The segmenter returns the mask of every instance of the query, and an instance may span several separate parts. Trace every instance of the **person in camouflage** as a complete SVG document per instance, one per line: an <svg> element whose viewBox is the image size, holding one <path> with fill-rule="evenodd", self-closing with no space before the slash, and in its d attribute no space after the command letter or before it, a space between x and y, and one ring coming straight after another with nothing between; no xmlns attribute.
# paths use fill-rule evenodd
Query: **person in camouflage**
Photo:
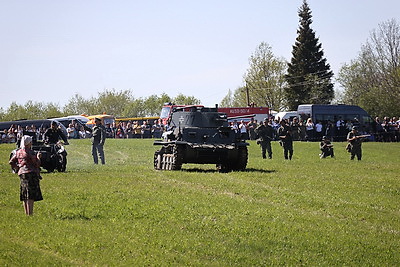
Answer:
<svg viewBox="0 0 400 267"><path fill-rule="evenodd" d="M334 157L334 153L333 146L330 141L328 137L327 136L323 136L322 140L320 143L320 148L321 152L320 157L321 159L330 156L333 158Z"/></svg>
<svg viewBox="0 0 400 267"><path fill-rule="evenodd" d="M104 126L102 124L101 119L97 118L95 120L95 125L92 130L92 139L91 137L92 145L92 153L93 159L95 164L98 164L98 157L100 157L101 163L105 164L104 148L103 147L105 142L106 136L106 130Z"/></svg>
<svg viewBox="0 0 400 267"><path fill-rule="evenodd" d="M257 143L261 146L262 154L262 158L266 160L266 152L268 152L268 158L272 160L272 153L271 140L273 140L274 131L271 125L269 125L267 119L264 119L266 120L260 122L260 123L254 130L257 137L258 135Z"/></svg>
<svg viewBox="0 0 400 267"><path fill-rule="evenodd" d="M280 142L284 150L284 158L287 160L291 160L293 155L293 145L292 132L291 128L285 119L281 121L281 126L278 130L278 135L280 139Z"/></svg>
<svg viewBox="0 0 400 267"><path fill-rule="evenodd" d="M362 143L363 139L365 136L359 134L357 126L353 126L351 131L348 133L347 137L347 141L349 142L348 146L351 154L351 160L354 160L355 156L357 156L357 160L361 160L362 156Z"/></svg>

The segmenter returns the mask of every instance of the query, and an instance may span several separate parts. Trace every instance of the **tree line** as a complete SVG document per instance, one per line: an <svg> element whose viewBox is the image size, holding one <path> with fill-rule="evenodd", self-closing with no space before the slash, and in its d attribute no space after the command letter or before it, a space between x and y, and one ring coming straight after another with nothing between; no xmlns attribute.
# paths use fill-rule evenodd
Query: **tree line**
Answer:
<svg viewBox="0 0 400 267"><path fill-rule="evenodd" d="M18 104L14 102L6 109L0 108L0 121L8 121L24 119L37 119L61 117L71 115L77 115L84 114L91 115L107 113L119 117L140 117L159 116L163 104L168 102L177 103L188 105L200 104L200 100L192 96L186 96L180 93L175 97L171 97L165 93L158 95L152 95L142 98L134 98L131 90L125 90L107 89L102 92L99 92L98 96L87 99L78 94L71 97L66 105L62 107L53 103L46 103L29 101L24 104Z"/></svg>
<svg viewBox="0 0 400 267"><path fill-rule="evenodd" d="M341 67L336 78L340 88L335 92L333 81L333 74L323 52L322 45L312 28L312 17L310 8L306 0L304 0L298 12L299 16L299 27L297 31L297 37L293 46L291 62L287 62L284 58L275 56L270 45L264 42L259 45L249 59L249 67L244 75L243 80L244 85L237 88L233 92L229 90L227 95L223 99L220 105L225 107L254 105L259 106L267 106L277 111L296 110L299 104L326 104L337 103L357 105L365 109L369 114L377 116L400 116L400 110L400 50L400 27L395 18L379 24L378 29L374 29L356 58Z"/></svg>

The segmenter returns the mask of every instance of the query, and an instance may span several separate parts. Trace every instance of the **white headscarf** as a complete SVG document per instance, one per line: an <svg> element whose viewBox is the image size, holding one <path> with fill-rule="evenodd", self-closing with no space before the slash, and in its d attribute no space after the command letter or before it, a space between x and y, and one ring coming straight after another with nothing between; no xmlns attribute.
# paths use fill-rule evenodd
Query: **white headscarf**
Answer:
<svg viewBox="0 0 400 267"><path fill-rule="evenodd" d="M32 137L28 135L24 135L21 139L20 148L25 148L25 146L26 146L31 143L32 143Z"/></svg>

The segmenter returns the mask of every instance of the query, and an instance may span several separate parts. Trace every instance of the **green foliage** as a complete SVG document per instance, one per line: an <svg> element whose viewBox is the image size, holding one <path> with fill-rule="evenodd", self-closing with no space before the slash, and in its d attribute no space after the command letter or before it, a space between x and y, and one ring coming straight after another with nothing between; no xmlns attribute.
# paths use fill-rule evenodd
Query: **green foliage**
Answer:
<svg viewBox="0 0 400 267"><path fill-rule="evenodd" d="M95 106L95 100L94 98L90 99L84 99L81 95L77 94L74 95L74 96L70 98L69 102L64 106L64 113L69 115L92 114L99 114L93 109Z"/></svg>
<svg viewBox="0 0 400 267"><path fill-rule="evenodd" d="M11 103L9 108L5 111L0 112L0 119L3 121L8 121L22 119L40 119L54 117L58 117L63 114L60 110L59 106L55 104L51 103L46 104L38 102L29 101L24 105L19 105L15 102Z"/></svg>
<svg viewBox="0 0 400 267"><path fill-rule="evenodd" d="M250 99L250 103L255 103L259 106L267 106L277 110L281 110L285 108L284 85L284 77L286 70L286 62L284 59L275 57L270 46L266 43L262 42L256 50L254 54L249 58L250 65L245 76L246 84L249 90Z"/></svg>
<svg viewBox="0 0 400 267"><path fill-rule="evenodd" d="M42 103L29 101L23 105L19 105L13 102L7 110L0 109L0 121L6 121L24 119L39 119L64 116L85 114L90 115L106 113L119 117L135 117L158 116L164 103L172 102L190 105L193 104L200 104L201 101L192 96L186 96L182 94L178 94L174 99L164 93L160 95L151 95L145 98L134 98L130 90L119 91L115 89L110 90L106 89L102 92L99 92L97 98L93 97L86 99L76 93L62 109L58 105L51 103L46 104Z"/></svg>
<svg viewBox="0 0 400 267"><path fill-rule="evenodd" d="M246 86L237 88L233 93L229 90L228 94L223 99L220 104L223 107L234 107L247 106L254 103L257 106L265 106L272 107L278 110L285 107L284 90L284 76L286 69L286 62L283 58L278 58L273 55L272 48L266 43L262 42L257 48L255 52L249 57L249 67L244 77Z"/></svg>
<svg viewBox="0 0 400 267"><path fill-rule="evenodd" d="M289 110L297 110L298 104L329 104L334 97L333 83L331 81L333 74L327 61L324 57L322 46L311 27L312 19L311 11L306 1L304 0L303 4L299 10L300 23L295 44L293 48L291 61L288 65L288 73L286 77L287 84L286 95Z"/></svg>
<svg viewBox="0 0 400 267"><path fill-rule="evenodd" d="M247 88L245 87L239 87L234 91L233 98L233 105L229 107L244 107L248 106L250 101L248 101L247 96Z"/></svg>
<svg viewBox="0 0 400 267"><path fill-rule="evenodd" d="M41 184L44 200L35 204L34 217L25 216L19 198L19 178L11 173L6 160L13 145L0 145L2 183L0 193L0 265L5 266L37 265L145 266L270 266L274 265L295 266L301 265L346 266L396 266L400 260L400 221L399 217L400 181L398 171L398 159L399 143L363 143L363 161L350 161L344 143L334 143L336 158L320 160L318 156L319 150L318 143L294 142L294 160L284 162L282 149L277 142L273 142L273 160L262 160L260 147L250 140L248 170L243 172L218 173L212 165L185 164L182 171L154 171L153 166L153 154L156 149L150 140L128 139L108 139L105 146L107 164L103 166L92 165L89 140L72 140L68 148L68 164L66 173L43 173Z"/></svg>
<svg viewBox="0 0 400 267"><path fill-rule="evenodd" d="M362 46L361 51L356 59L353 60L348 64L342 66L339 73L338 80L344 90L343 103L359 105L371 114L379 116L398 116L400 113L400 107L398 104L400 100L400 25L393 19L379 25L378 29L374 30L366 44Z"/></svg>
<svg viewBox="0 0 400 267"><path fill-rule="evenodd" d="M106 89L104 92L99 93L96 103L97 111L93 114L101 114L104 112L111 114L117 117L121 117L124 112L125 107L127 103L128 103L133 99L131 91L127 90L121 91L116 91L115 89L109 90Z"/></svg>
<svg viewBox="0 0 400 267"><path fill-rule="evenodd" d="M200 100L199 100L192 96L186 96L180 93L173 99L173 101L175 104L184 105L197 105L201 104Z"/></svg>
<svg viewBox="0 0 400 267"><path fill-rule="evenodd" d="M234 107L233 102L234 101L232 91L229 89L227 94L221 101L219 105L221 106L219 107Z"/></svg>
<svg viewBox="0 0 400 267"><path fill-rule="evenodd" d="M159 116L161 108L164 104L172 101L170 97L166 94L164 93L160 96L156 95L152 95L146 98L143 102L143 109L147 112L143 115L148 116Z"/></svg>

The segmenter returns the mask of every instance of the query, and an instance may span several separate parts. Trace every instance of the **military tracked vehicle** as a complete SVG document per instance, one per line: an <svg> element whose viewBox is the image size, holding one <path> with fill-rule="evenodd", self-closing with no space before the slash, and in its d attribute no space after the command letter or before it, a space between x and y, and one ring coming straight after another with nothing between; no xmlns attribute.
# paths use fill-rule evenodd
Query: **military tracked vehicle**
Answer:
<svg viewBox="0 0 400 267"><path fill-rule="evenodd" d="M243 140L241 140L239 135L228 125L227 115L218 111L218 107L212 108L197 106L185 106L181 107L175 107L170 114L162 140L155 140L154 145L163 146L154 153L154 168L158 170L180 170L183 163L212 164L216 164L217 169L221 172L238 171L243 170L247 167L248 156L247 143Z"/></svg>

